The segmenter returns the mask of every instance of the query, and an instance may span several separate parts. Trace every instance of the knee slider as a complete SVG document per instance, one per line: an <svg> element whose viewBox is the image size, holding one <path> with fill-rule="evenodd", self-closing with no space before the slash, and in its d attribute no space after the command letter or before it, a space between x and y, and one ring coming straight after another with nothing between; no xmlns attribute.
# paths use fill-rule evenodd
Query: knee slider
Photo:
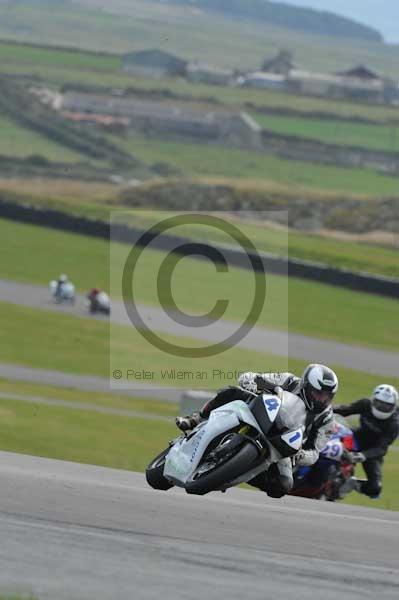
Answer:
<svg viewBox="0 0 399 600"><path fill-rule="evenodd" d="M279 498L285 495L290 492L293 486L293 478L289 476L285 475L281 475L277 478L270 479L267 487L267 493L269 497Z"/></svg>
<svg viewBox="0 0 399 600"><path fill-rule="evenodd" d="M292 476L284 475L280 475L280 480L281 486L284 491L284 493L289 493L293 487L294 483L293 477Z"/></svg>

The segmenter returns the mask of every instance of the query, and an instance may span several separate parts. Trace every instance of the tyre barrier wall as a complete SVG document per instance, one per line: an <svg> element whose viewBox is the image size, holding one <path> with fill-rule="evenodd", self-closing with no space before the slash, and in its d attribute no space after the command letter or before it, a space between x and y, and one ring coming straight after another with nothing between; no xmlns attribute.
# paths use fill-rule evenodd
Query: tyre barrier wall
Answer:
<svg viewBox="0 0 399 600"><path fill-rule="evenodd" d="M212 248L219 250L230 265L246 269L264 270L269 273L291 276L363 292L373 293L393 298L399 298L399 279L364 273L359 273L332 267L320 263L286 258L262 252L259 253L260 262L257 257L236 248L213 244ZM65 231L106 239L110 239L111 229L110 224L103 221L89 219L85 217L72 215L59 211L47 209L41 209L11 202L0 199L0 216L15 221L45 226ZM112 240L124 243L143 245L148 241L149 235L146 231L129 226L112 224ZM191 255L196 242L191 239L170 235L160 234L151 241L151 247L166 251L176 250L176 246L181 246L189 244ZM198 242L200 254L203 253L204 244ZM180 253L184 256L188 250L183 248ZM254 261L252 266L249 259L251 255Z"/></svg>

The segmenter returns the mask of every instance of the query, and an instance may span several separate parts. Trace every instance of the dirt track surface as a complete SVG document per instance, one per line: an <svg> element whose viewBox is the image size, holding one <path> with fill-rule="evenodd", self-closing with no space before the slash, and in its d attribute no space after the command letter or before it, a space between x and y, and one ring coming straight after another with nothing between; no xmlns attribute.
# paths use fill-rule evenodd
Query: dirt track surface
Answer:
<svg viewBox="0 0 399 600"><path fill-rule="evenodd" d="M0 554L0 591L33 593L41 600L123 600L130 598L137 600L197 600L202 597L212 600L223 598L257 600L264 598L310 600L308 598L364 600L397 600L399 591L398 535L399 531L399 513L294 498L272 499L259 492L239 489L200 497L189 497L181 490L157 492L148 487L142 474L0 452L0 532L3 550Z"/></svg>

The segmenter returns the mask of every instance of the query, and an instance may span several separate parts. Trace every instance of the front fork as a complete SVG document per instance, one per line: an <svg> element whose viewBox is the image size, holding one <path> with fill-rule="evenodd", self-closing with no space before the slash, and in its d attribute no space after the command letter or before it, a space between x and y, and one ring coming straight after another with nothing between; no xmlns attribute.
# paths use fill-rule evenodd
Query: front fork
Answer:
<svg viewBox="0 0 399 600"><path fill-rule="evenodd" d="M249 425L243 425L238 432L242 437L250 442L255 445L258 451L263 458L266 458L269 454L269 448L264 437L257 431ZM248 435L251 433L249 432L256 433L255 437L252 435Z"/></svg>

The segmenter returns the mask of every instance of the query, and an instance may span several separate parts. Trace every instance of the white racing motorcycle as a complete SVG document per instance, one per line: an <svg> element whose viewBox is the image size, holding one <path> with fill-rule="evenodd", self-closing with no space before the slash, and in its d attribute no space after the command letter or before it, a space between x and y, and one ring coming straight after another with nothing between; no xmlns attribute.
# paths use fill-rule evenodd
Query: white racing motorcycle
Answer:
<svg viewBox="0 0 399 600"><path fill-rule="evenodd" d="M236 400L212 411L208 420L202 422L191 432L172 441L169 446L150 463L146 471L146 479L150 486L159 490L166 490L174 486L183 487L187 493L201 495L214 491L224 491L228 488L250 480L269 468L271 464L294 455L302 446L306 417L305 405L289 392L282 391L279 396L265 393L255 396L248 402Z"/></svg>
<svg viewBox="0 0 399 600"><path fill-rule="evenodd" d="M75 302L75 288L73 284L69 281L62 283L60 288L58 288L58 281L52 280L49 284L49 288L53 298L57 303L68 302L72 304Z"/></svg>

